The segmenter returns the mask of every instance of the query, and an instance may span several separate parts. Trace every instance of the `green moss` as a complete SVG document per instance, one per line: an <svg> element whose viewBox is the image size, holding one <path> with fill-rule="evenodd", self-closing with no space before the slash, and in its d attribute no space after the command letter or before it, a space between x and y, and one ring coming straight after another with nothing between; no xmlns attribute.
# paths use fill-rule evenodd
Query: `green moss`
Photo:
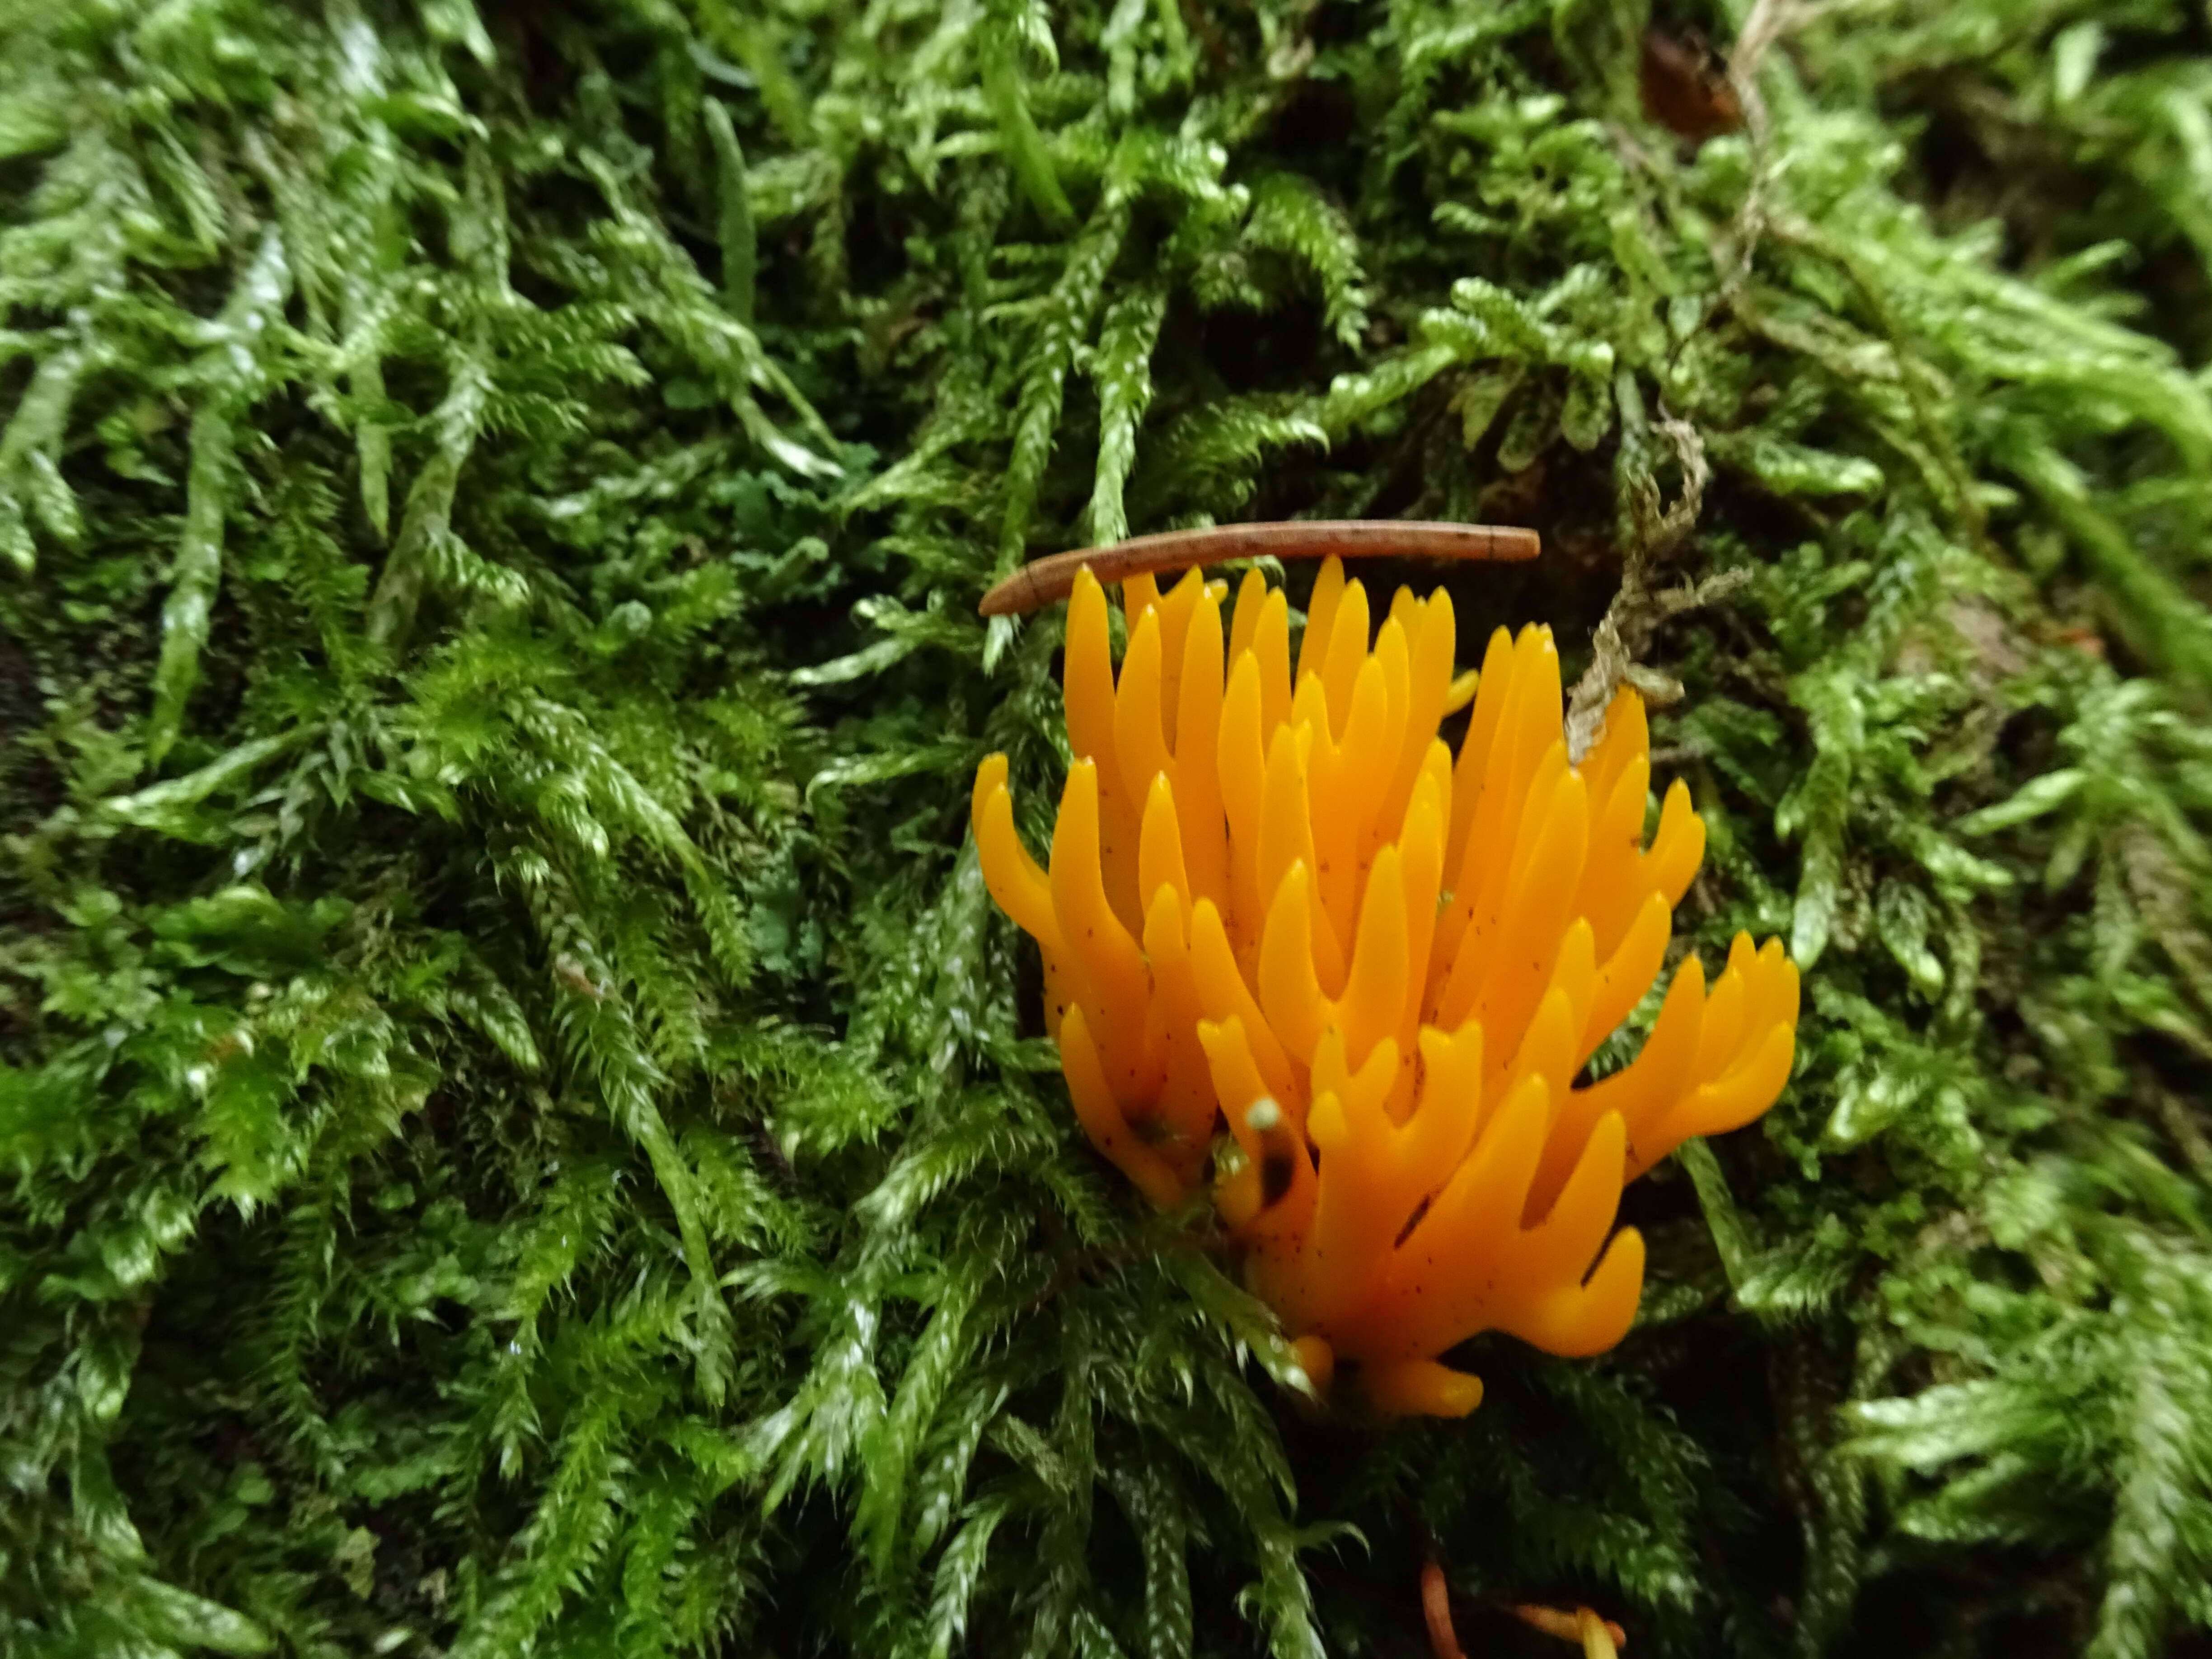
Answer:
<svg viewBox="0 0 2212 1659"><path fill-rule="evenodd" d="M1652 1653L2051 1650L2142 1659L2212 1612L2212 1145L2198 1104L2212 1060L2212 623L2201 605L2212 489L2205 316L2212 59L2178 3L1656 9L1657 27L1759 41L1747 130L1691 146L1636 112L1638 6L1623 0L765 5L65 0L15 17L0 69L6 416L0 466L0 1649L31 1656L143 1653L1407 1654L1422 1650L1416 1575L1431 1550L1451 1570L1470 1650L1547 1650L1489 1606L1587 1600ZM1539 565L1449 577L1468 629L1552 621L1597 696L1617 677L1680 696L1656 729L1713 831L1681 927L1709 957L1736 927L1785 934L1811 971L1798 1076L1764 1126L1686 1152L1631 1195L1654 1253L1644 1322L1615 1355L1582 1364L1476 1344L1490 1398L1467 1423L1375 1429L1308 1419L1277 1383L1288 1355L1203 1235L1150 1215L1081 1142L1037 1021L1033 960L986 898L965 832L973 765L1002 747L1034 811L1061 766L1051 616L983 624L974 599L1021 558L1130 531L1295 514L1487 518L1542 529Z"/></svg>

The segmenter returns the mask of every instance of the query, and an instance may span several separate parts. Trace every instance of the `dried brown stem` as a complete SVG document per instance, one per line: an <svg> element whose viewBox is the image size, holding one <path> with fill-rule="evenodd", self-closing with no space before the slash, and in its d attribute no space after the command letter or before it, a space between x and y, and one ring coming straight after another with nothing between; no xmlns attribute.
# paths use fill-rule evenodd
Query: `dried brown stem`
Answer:
<svg viewBox="0 0 2212 1659"><path fill-rule="evenodd" d="M1517 527L1390 520L1316 520L1228 526L1139 537L1109 546L1053 555L1031 562L988 592L978 608L983 617L1024 614L1069 596L1078 571L1087 565L1103 584L1143 574L1263 556L1282 559L1352 558L1396 556L1457 561L1523 562L1536 557L1541 548L1537 532Z"/></svg>

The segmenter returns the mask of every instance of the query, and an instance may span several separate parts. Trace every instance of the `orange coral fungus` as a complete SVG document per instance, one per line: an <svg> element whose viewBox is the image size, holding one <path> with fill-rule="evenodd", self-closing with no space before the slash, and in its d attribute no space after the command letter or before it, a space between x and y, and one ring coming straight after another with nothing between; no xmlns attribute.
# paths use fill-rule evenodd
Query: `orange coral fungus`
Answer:
<svg viewBox="0 0 2212 1659"><path fill-rule="evenodd" d="M1018 838L1003 756L986 760L975 785L973 823L994 898L1043 949L1048 1018L1078 1115L1096 1146L1163 1208L1183 1201L1213 1169L1217 1208L1245 1250L1247 1281L1277 1311L1319 1385L1346 1359L1384 1410L1457 1416L1478 1404L1481 1385L1436 1358L1476 1332L1501 1329L1557 1355L1590 1355L1618 1342L1635 1313L1644 1258L1638 1233L1612 1232L1622 1187L1689 1137L1744 1125L1775 1101L1792 1065L1798 979L1778 945L1739 937L1717 981L1686 960L1634 1063L1584 1088L1572 1083L1597 1046L1640 1001L1662 967L1676 904L1701 860L1705 830L1680 781L1669 789L1647 845L1648 736L1641 700L1624 690L1607 709L1603 738L1577 765L1567 757L1558 657L1547 629L1492 637L1457 759L1436 734L1455 696L1455 622L1449 598L1399 592L1376 632L1364 590L1332 558L1319 574L1293 672L1285 596L1248 574L1224 636L1225 586L1190 573L1164 597L1149 576L1123 584L1128 644L1116 679L1104 591L1085 569L1070 598L1063 688L1073 754L1046 867ZM1213 1154L1222 1121L1242 1156Z"/></svg>

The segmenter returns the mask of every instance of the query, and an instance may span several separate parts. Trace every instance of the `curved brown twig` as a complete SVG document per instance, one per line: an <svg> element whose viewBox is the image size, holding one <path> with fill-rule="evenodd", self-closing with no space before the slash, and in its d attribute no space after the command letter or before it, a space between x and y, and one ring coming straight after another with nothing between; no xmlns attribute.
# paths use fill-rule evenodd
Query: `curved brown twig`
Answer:
<svg viewBox="0 0 2212 1659"><path fill-rule="evenodd" d="M1030 562L985 594L978 610L986 617L1026 613L1069 596L1078 570L1087 565L1103 584L1166 570L1270 556L1281 559L1396 556L1463 561L1523 562L1538 556L1541 544L1535 531L1517 527L1395 520L1313 520L1225 526L1138 537L1109 546L1052 555Z"/></svg>

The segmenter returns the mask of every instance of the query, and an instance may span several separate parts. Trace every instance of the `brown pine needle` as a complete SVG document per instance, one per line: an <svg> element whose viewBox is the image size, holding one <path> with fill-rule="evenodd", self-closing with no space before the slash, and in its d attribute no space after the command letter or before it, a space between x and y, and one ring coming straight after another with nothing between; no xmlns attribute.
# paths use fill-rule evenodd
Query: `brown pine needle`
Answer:
<svg viewBox="0 0 2212 1659"><path fill-rule="evenodd" d="M1393 520L1300 521L1225 526L1139 537L1109 546L1051 555L1031 562L992 588L978 605L985 617L1024 614L1069 596L1078 570L1087 565L1103 585L1144 574L1268 556L1281 559L1351 558L1398 556L1455 561L1524 562L1538 556L1541 542L1536 532L1519 527Z"/></svg>

